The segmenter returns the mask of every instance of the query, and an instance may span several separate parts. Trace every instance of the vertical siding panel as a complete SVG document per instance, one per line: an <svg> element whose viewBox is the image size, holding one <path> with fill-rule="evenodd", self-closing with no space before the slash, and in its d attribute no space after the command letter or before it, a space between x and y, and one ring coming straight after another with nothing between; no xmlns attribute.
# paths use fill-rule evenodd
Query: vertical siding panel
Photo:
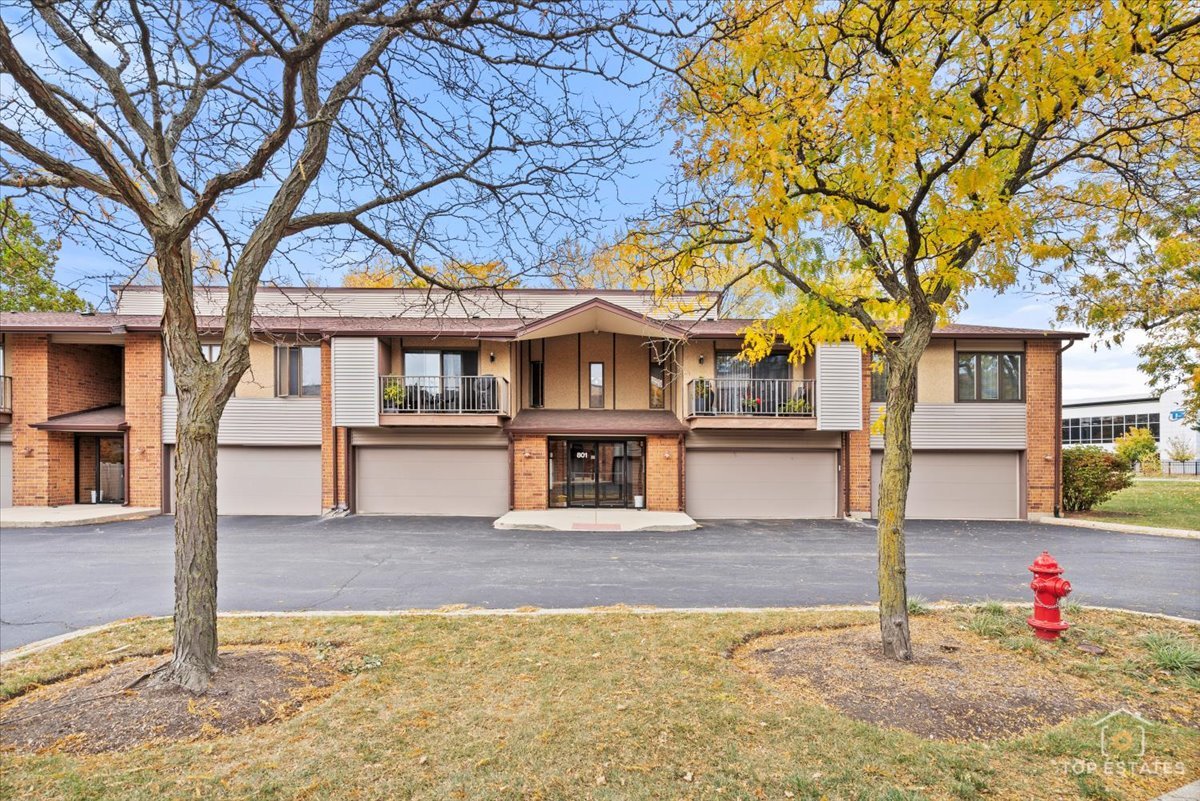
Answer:
<svg viewBox="0 0 1200 801"><path fill-rule="evenodd" d="M816 345L815 353L817 410L817 429L847 431L862 429L862 354L858 346L848 343Z"/></svg>
<svg viewBox="0 0 1200 801"><path fill-rule="evenodd" d="M331 341L332 377L332 409L334 425L344 427L375 426L379 425L378 368L379 338L371 337L333 337Z"/></svg>

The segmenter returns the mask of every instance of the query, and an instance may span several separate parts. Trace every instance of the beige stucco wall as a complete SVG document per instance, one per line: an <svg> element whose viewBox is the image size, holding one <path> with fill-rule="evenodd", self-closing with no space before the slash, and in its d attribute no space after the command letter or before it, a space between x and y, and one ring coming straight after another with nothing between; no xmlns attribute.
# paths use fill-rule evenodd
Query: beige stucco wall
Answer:
<svg viewBox="0 0 1200 801"><path fill-rule="evenodd" d="M649 364L650 360L649 347L642 338L623 335L616 337L616 366L614 371L616 378L616 405L618 409L649 409Z"/></svg>
<svg viewBox="0 0 1200 801"><path fill-rule="evenodd" d="M272 341L252 340L249 345L250 366L237 385L234 396L244 398L269 398L275 396L274 377L274 356L275 346Z"/></svg>
<svg viewBox="0 0 1200 801"><path fill-rule="evenodd" d="M953 341L934 341L930 343L918 366L917 390L919 403L953 403L955 398L954 388L955 374L955 350Z"/></svg>
<svg viewBox="0 0 1200 801"><path fill-rule="evenodd" d="M578 408L580 399L580 374L576 336L568 336L544 339L545 353L544 358L545 368L545 408L571 409Z"/></svg>

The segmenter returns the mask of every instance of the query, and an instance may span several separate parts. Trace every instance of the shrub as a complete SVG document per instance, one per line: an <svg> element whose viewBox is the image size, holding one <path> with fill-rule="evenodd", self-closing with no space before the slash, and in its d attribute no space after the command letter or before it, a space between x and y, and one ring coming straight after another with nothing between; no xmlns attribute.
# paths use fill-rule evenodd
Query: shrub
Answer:
<svg viewBox="0 0 1200 801"><path fill-rule="evenodd" d="M1130 486L1132 482L1132 473L1128 464L1125 460L1096 446L1086 446L1063 449L1063 506L1067 512L1086 511L1103 502L1116 492Z"/></svg>
<svg viewBox="0 0 1200 801"><path fill-rule="evenodd" d="M1196 453L1183 436L1175 436L1168 440L1165 453L1167 459L1171 461L1184 462L1190 461L1196 458Z"/></svg>
<svg viewBox="0 0 1200 801"><path fill-rule="evenodd" d="M1129 429L1122 435L1114 439L1114 448L1116 455L1132 466L1142 463L1152 456L1157 457L1158 445L1149 429L1133 427Z"/></svg>

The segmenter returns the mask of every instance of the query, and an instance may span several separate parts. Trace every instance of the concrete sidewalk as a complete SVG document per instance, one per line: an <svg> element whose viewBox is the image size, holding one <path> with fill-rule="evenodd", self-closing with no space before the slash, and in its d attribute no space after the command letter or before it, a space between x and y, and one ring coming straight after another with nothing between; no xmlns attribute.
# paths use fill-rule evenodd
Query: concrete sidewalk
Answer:
<svg viewBox="0 0 1200 801"><path fill-rule="evenodd" d="M26 506L0 508L0 529L63 527L92 525L143 519L160 514L159 508L125 506L114 504L70 504L61 506L47 507Z"/></svg>
<svg viewBox="0 0 1200 801"><path fill-rule="evenodd" d="M589 509L572 508L562 509L511 511L497 519L493 525L497 530L536 530L590 532L686 531L699 528L694 519L684 513L623 509Z"/></svg>

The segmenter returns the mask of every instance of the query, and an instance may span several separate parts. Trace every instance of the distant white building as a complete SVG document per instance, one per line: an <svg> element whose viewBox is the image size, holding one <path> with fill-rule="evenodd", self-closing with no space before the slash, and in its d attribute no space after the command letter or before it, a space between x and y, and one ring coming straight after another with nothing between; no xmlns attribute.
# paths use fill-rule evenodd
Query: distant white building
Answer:
<svg viewBox="0 0 1200 801"><path fill-rule="evenodd" d="M1094 445L1112 449L1114 439L1133 427L1149 429L1160 445L1160 454L1165 458L1164 450L1173 438L1182 438L1192 450L1194 459L1200 454L1200 429L1185 426L1182 401L1183 391L1177 388L1157 396L1141 394L1087 399L1062 404L1062 430L1063 446Z"/></svg>

